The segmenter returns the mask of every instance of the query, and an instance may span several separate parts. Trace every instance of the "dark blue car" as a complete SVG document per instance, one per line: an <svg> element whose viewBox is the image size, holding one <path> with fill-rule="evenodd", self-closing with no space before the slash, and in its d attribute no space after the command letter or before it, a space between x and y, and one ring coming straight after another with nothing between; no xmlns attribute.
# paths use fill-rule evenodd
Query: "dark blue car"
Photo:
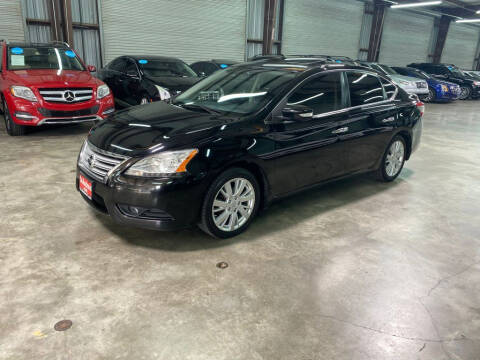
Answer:
<svg viewBox="0 0 480 360"><path fill-rule="evenodd" d="M409 67L393 67L399 74L423 79L427 81L429 88L429 94L424 98L421 99L426 102L430 102L434 101L443 102L453 101L458 99L461 92L460 86L457 84L438 79L418 69Z"/></svg>

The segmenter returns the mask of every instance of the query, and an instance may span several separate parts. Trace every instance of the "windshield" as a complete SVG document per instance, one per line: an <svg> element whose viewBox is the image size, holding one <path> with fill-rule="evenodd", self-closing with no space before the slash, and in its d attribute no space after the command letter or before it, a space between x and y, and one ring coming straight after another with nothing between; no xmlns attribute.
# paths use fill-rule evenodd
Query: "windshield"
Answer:
<svg viewBox="0 0 480 360"><path fill-rule="evenodd" d="M378 66L381 70L387 74L392 75L398 75L398 73L390 67L386 65L382 65L378 64Z"/></svg>
<svg viewBox="0 0 480 360"><path fill-rule="evenodd" d="M451 66L447 67L454 76L462 78L465 77L464 73L457 69Z"/></svg>
<svg viewBox="0 0 480 360"><path fill-rule="evenodd" d="M140 67L146 76L159 77L170 76L175 77L197 77L197 74L186 64L180 61L152 60L147 60L143 59L138 61Z"/></svg>
<svg viewBox="0 0 480 360"><path fill-rule="evenodd" d="M414 76L415 77L416 77L424 79L429 79L431 78L428 74L423 71L419 70L415 70L414 72L413 70Z"/></svg>
<svg viewBox="0 0 480 360"><path fill-rule="evenodd" d="M231 68L217 72L192 87L177 97L173 103L180 106L199 105L215 111L228 114L232 113L244 115L253 113L259 110L271 101L272 98L277 94L295 77L297 72L291 71L263 68Z"/></svg>
<svg viewBox="0 0 480 360"><path fill-rule="evenodd" d="M73 50L67 48L47 47L48 46L42 47L26 46L28 47L9 47L7 65L9 70L49 69L62 70L69 70L84 71L85 69Z"/></svg>

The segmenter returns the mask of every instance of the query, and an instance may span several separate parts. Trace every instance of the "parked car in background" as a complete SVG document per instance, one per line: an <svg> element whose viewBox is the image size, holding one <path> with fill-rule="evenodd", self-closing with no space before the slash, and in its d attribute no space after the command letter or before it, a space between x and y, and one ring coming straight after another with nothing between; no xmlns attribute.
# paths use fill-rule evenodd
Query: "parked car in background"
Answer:
<svg viewBox="0 0 480 360"><path fill-rule="evenodd" d="M480 97L480 81L475 80L467 78L456 66L449 64L416 63L408 64L408 67L416 68L421 70L440 79L455 83L459 85L461 90L459 97L460 100L464 100L470 98L476 98Z"/></svg>
<svg viewBox="0 0 480 360"><path fill-rule="evenodd" d="M205 77L210 75L219 70L227 68L234 65L238 63L238 62L230 60L214 60L208 61L203 61L195 62L189 66L196 72L199 77Z"/></svg>
<svg viewBox="0 0 480 360"><path fill-rule="evenodd" d="M170 99L184 91L200 80L196 73L185 63L179 59L171 57L151 56L122 56L113 60L105 67L99 71L97 76L105 82L112 90L117 107L121 108L158 101L170 101Z"/></svg>
<svg viewBox="0 0 480 360"><path fill-rule="evenodd" d="M256 61L268 60L266 61L274 60L284 60L285 58L286 57L282 54L277 54L279 55L256 55L248 59L249 62Z"/></svg>
<svg viewBox="0 0 480 360"><path fill-rule="evenodd" d="M431 75L429 75L421 70L415 68L405 67L392 67L396 72L402 75L406 76L415 77L423 79L428 82L429 90L429 94L422 100L426 102L437 101L453 101L458 99L461 92L460 87L458 84L453 83L438 79Z"/></svg>
<svg viewBox="0 0 480 360"><path fill-rule="evenodd" d="M422 100L429 95L428 83L423 79L415 77L405 76L398 73L393 69L386 65L373 62L358 61L362 65L368 67L391 79L394 83L403 89L410 94L415 94Z"/></svg>
<svg viewBox="0 0 480 360"><path fill-rule="evenodd" d="M114 102L108 86L90 74L96 70L94 66L86 66L73 49L66 44L52 43L41 44L0 42L0 108L3 112L7 133L13 136L23 135L28 127L50 124L62 124L99 121L114 111Z"/></svg>
<svg viewBox="0 0 480 360"><path fill-rule="evenodd" d="M363 68L315 61L310 64L284 61L275 63L256 62L241 64L213 74L175 98L172 105L160 102L119 112L92 129L80 152L78 160L76 186L87 203L123 224L161 230L172 230L198 224L208 234L222 238L238 235L247 228L259 210L277 199L321 183L364 172L375 172L379 180L389 182L397 178L404 165L420 142L423 104L384 77Z"/></svg>

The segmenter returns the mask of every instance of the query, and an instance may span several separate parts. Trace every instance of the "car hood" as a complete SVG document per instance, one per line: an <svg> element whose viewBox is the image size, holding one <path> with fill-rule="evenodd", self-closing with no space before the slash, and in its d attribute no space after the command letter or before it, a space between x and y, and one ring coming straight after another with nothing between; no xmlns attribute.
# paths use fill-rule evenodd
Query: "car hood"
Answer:
<svg viewBox="0 0 480 360"><path fill-rule="evenodd" d="M165 149L197 144L211 139L220 131L226 129L224 125L234 122L232 118L223 117L201 112L192 111L162 102L155 102L150 104L137 106L118 112L99 124L91 130L88 140L95 146L104 150L129 156L134 156Z"/></svg>
<svg viewBox="0 0 480 360"><path fill-rule="evenodd" d="M434 82L439 85L454 86L458 86L458 84L451 82L443 80L445 79L440 79L433 77L429 80L435 81Z"/></svg>
<svg viewBox="0 0 480 360"><path fill-rule="evenodd" d="M400 80L404 81L413 82L417 82L421 81L425 82L425 80L419 78L407 76L401 75L389 75L391 79L395 81L395 80L400 81Z"/></svg>
<svg viewBox="0 0 480 360"><path fill-rule="evenodd" d="M38 87L88 87L90 86L95 87L103 83L99 80L92 76L90 72L86 71L71 71L47 70L23 70L9 71L7 76L12 83L20 85Z"/></svg>
<svg viewBox="0 0 480 360"><path fill-rule="evenodd" d="M196 77L177 77L171 76L157 77L147 76L145 77L155 84L166 88L171 91L178 92L182 92L186 90L199 81L202 78Z"/></svg>

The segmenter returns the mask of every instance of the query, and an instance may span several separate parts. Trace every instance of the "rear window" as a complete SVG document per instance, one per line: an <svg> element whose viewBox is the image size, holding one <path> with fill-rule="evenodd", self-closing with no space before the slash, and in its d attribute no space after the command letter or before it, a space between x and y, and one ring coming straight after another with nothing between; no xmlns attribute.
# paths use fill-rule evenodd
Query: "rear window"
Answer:
<svg viewBox="0 0 480 360"><path fill-rule="evenodd" d="M10 70L48 69L63 70L71 70L84 71L85 69L80 61L77 57L74 51L68 48L50 47L37 47L29 46L27 47L11 46L7 49L7 68Z"/></svg>

